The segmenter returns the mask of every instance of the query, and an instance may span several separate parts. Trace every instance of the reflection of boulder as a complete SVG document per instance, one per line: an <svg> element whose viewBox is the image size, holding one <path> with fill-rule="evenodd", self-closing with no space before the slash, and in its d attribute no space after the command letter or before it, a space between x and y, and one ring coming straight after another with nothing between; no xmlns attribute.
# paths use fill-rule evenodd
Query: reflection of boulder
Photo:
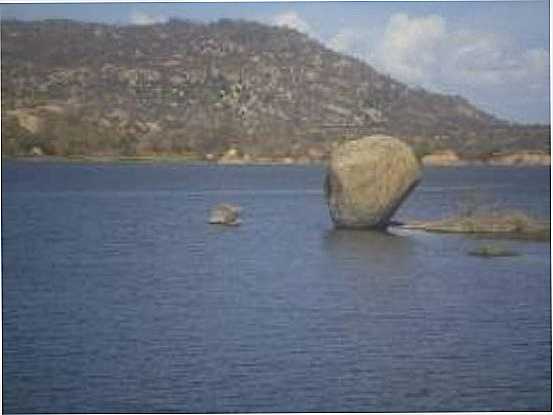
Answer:
<svg viewBox="0 0 553 415"><path fill-rule="evenodd" d="M323 247L325 255L334 266L358 269L363 278L369 278L388 282L393 279L400 279L404 276L412 276L417 262L417 243L413 238L385 232L360 230L340 229L329 229L323 236Z"/></svg>
<svg viewBox="0 0 553 415"><path fill-rule="evenodd" d="M337 227L354 228L385 228L390 219L402 202L416 185L420 179L420 165L411 148L399 140L391 137L379 135L364 138L344 143L338 146L332 151L325 185L325 189L331 218Z"/></svg>
<svg viewBox="0 0 553 415"><path fill-rule="evenodd" d="M211 224L232 225L233 226L239 225L241 222L238 218L241 209L240 207L227 204L219 204L211 210L209 221L210 225Z"/></svg>

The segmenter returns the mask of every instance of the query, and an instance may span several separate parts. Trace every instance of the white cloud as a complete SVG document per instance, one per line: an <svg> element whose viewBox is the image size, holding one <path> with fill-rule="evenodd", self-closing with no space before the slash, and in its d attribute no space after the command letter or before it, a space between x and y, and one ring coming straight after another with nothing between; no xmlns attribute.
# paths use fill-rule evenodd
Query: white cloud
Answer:
<svg viewBox="0 0 553 415"><path fill-rule="evenodd" d="M298 13L294 11L288 11L277 15L273 17L271 23L277 26L287 27L307 34L312 32L312 29L307 21L300 17Z"/></svg>
<svg viewBox="0 0 553 415"><path fill-rule="evenodd" d="M453 33L448 36L448 40L451 47L444 56L447 60L447 67L451 78L457 81L465 81L477 85L498 85L520 81L536 75L536 71L528 66L527 51L522 50L510 42L496 35L487 33Z"/></svg>
<svg viewBox="0 0 553 415"><path fill-rule="evenodd" d="M351 52L358 38L357 32L355 30L348 28L341 30L333 37L328 41L328 46L335 50L339 52Z"/></svg>
<svg viewBox="0 0 553 415"><path fill-rule="evenodd" d="M527 104L531 101L545 113L544 103L549 101L549 51L543 48L525 49L512 40L508 35L482 31L450 30L445 19L437 15L418 16L414 17L403 14L394 14L380 31L367 32L364 28L344 28L326 42L330 48L362 58L383 72L411 85L421 86L436 91L463 95L489 109L495 107L501 116L516 117L524 111L528 112ZM502 107L510 108L504 112L500 111Z"/></svg>
<svg viewBox="0 0 553 415"><path fill-rule="evenodd" d="M130 15L130 23L136 25L151 25L159 23L164 23L168 21L168 17L161 15L156 15L150 14L140 11L133 11Z"/></svg>
<svg viewBox="0 0 553 415"><path fill-rule="evenodd" d="M509 39L494 33L461 31L449 31L445 20L439 16L434 15L419 17L410 17L404 14L398 14L391 17L387 25L382 39L377 49L375 65L403 81L428 86L446 86L458 84L465 84L475 86L487 86L512 85L512 83L545 80L547 76L549 57L548 51L541 49L524 50Z"/></svg>
<svg viewBox="0 0 553 415"><path fill-rule="evenodd" d="M374 37L374 33L367 29L343 28L326 42L327 46L337 51L349 54L368 61L374 60L370 51L369 45Z"/></svg>
<svg viewBox="0 0 553 415"><path fill-rule="evenodd" d="M445 23L441 17L434 15L418 18L411 18L404 14L396 14L391 17L386 28L382 39L376 50L377 63L393 75L405 81L416 83L424 81L426 75L434 69L440 61L439 57L446 34Z"/></svg>

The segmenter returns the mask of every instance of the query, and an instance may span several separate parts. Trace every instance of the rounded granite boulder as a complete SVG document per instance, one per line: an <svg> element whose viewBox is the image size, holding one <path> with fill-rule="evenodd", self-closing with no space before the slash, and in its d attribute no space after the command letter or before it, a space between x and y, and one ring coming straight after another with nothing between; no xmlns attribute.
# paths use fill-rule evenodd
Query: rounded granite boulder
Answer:
<svg viewBox="0 0 553 415"><path fill-rule="evenodd" d="M382 135L376 135L346 142L335 147L331 154L325 184L325 192L331 217L336 227L345 228L386 228L391 218L401 204L418 183L421 177L420 163L409 146L396 138Z"/></svg>

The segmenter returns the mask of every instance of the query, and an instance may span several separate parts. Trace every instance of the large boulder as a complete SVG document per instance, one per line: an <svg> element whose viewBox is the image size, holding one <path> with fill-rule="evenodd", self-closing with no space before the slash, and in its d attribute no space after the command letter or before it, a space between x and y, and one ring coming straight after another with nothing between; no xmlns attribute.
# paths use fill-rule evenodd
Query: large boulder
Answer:
<svg viewBox="0 0 553 415"><path fill-rule="evenodd" d="M421 177L420 163L409 146L395 138L382 135L377 135L346 142L335 147L331 154L325 185L325 191L331 217L336 227L351 228L385 228L388 224L390 219L403 201L418 183Z"/></svg>

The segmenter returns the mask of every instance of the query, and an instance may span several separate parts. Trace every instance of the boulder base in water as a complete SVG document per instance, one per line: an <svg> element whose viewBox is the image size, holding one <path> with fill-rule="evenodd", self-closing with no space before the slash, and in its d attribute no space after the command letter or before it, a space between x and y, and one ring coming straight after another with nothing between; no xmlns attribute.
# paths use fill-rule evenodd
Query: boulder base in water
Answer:
<svg viewBox="0 0 553 415"><path fill-rule="evenodd" d="M242 208L227 204L219 204L211 210L209 221L210 224L216 224L236 226L242 222L237 218Z"/></svg>
<svg viewBox="0 0 553 415"><path fill-rule="evenodd" d="M346 142L338 146L332 151L325 184L325 191L331 217L336 227L351 228L385 228L388 224L390 219L402 202L414 188L421 178L420 164L410 147L396 138L381 135L377 135Z"/></svg>

